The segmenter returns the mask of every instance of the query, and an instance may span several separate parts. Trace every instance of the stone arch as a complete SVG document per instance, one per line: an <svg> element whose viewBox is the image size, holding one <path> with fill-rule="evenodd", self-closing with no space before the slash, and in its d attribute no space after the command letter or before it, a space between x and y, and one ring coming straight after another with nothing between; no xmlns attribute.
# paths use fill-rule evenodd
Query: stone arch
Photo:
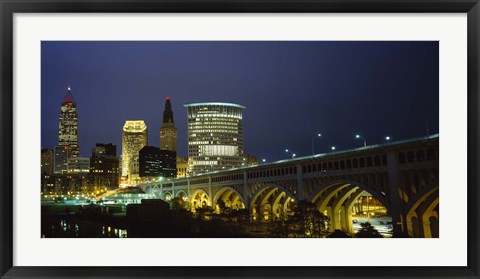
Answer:
<svg viewBox="0 0 480 279"><path fill-rule="evenodd" d="M439 197L437 196L430 204L425 210L422 217L423 221L424 237L428 238L437 237L438 239L438 229L439 225L438 221L439 217L438 210L439 201Z"/></svg>
<svg viewBox="0 0 480 279"><path fill-rule="evenodd" d="M414 196L410 197L408 204L406 205L407 213L419 203L424 197L432 191L438 190L439 181L437 180L429 184L425 187L416 187L420 189L419 190Z"/></svg>
<svg viewBox="0 0 480 279"><path fill-rule="evenodd" d="M340 196L339 196L334 199L331 209L332 213L331 220L331 229L336 230L334 229L339 229L343 231L348 232L352 231L351 227L352 219L351 208L349 212L350 204L345 204L345 202L360 188L357 186L348 185L347 187L341 189L340 191L347 191Z"/></svg>
<svg viewBox="0 0 480 279"><path fill-rule="evenodd" d="M176 190L175 197L188 197L188 194L183 190L178 190L177 192Z"/></svg>
<svg viewBox="0 0 480 279"><path fill-rule="evenodd" d="M225 194L228 193L228 196L235 194L238 198L243 206L239 207L240 208L245 208L247 207L247 203L246 203L244 198L242 194L241 194L235 189L231 187L222 187L215 195L212 201L213 207L216 207L220 198Z"/></svg>
<svg viewBox="0 0 480 279"><path fill-rule="evenodd" d="M163 201L164 200L168 202L173 199L174 196L173 196L172 192L168 191L164 191L162 194Z"/></svg>
<svg viewBox="0 0 480 279"><path fill-rule="evenodd" d="M190 205L191 203L191 208L201 207L206 206L211 206L212 204L211 199L207 192L202 189L195 189L189 197Z"/></svg>
<svg viewBox="0 0 480 279"><path fill-rule="evenodd" d="M252 194L249 205L253 220L264 220L265 211L268 211L273 218L274 214L273 210L275 210L278 208L279 204L283 203L282 208L285 212L287 209L286 205L288 201L292 201L296 204L298 202L294 194L284 187L280 185L276 184L269 183L264 185L258 189ZM265 202L273 196L273 203ZM282 200L286 200L282 202Z"/></svg>
<svg viewBox="0 0 480 279"><path fill-rule="evenodd" d="M426 190L421 192L423 193L418 195L411 201L410 201L407 207L406 219L408 235L412 237L432 237L432 231L437 232L438 235L438 227L432 228L432 225L438 226L438 222L432 224L430 217L436 217L438 221L439 188L437 187Z"/></svg>
<svg viewBox="0 0 480 279"><path fill-rule="evenodd" d="M343 179L325 183L318 187L316 192L311 195L309 200L315 204L320 212L326 215L330 218L330 225L329 230L339 229L348 233L353 233L352 216L353 206L356 200L362 195L368 194L368 195L377 200L386 208L387 212L392 212L392 207L391 203L387 202L387 197L377 193L373 188L367 186L362 183L352 180Z"/></svg>
<svg viewBox="0 0 480 279"><path fill-rule="evenodd" d="M283 192L279 193L273 202L272 207L272 213L275 219L280 218L280 219L285 218L287 209L285 206L288 199L285 199L285 202L281 203L281 201L285 196L286 198L286 193L282 191ZM284 216L279 216L282 215Z"/></svg>
<svg viewBox="0 0 480 279"><path fill-rule="evenodd" d="M346 183L343 183L339 184L333 184L324 189L325 190L320 192L310 201L317 205L318 210L320 210L320 212L323 212L327 206L330 201L335 197L337 193L341 191L345 188L349 186L351 184ZM323 194L327 195L321 199Z"/></svg>
<svg viewBox="0 0 480 279"><path fill-rule="evenodd" d="M327 188L332 186L347 185L357 186L361 189L367 192L373 196L373 197L379 201L386 207L390 210L389 205L387 201L387 197L381 195L376 191L372 188L367 186L362 183L352 180L346 179L342 179L340 180L336 180L327 182L317 187L316 186L317 190L307 199L312 202Z"/></svg>
<svg viewBox="0 0 480 279"><path fill-rule="evenodd" d="M261 192L268 188L277 188L283 191L290 197L296 201L297 201L296 196L290 191L286 188L280 185L273 183L266 183L266 184L257 189L254 193L251 194L250 199L250 203L251 205Z"/></svg>

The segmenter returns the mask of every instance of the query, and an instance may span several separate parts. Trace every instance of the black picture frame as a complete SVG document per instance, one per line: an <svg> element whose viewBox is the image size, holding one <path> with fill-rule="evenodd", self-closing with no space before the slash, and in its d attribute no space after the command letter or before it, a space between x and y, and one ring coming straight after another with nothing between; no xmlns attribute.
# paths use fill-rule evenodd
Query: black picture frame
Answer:
<svg viewBox="0 0 480 279"><path fill-rule="evenodd" d="M212 278L362 278L382 277L413 278L479 278L479 186L479 109L480 105L479 92L479 24L480 5L478 0L303 0L229 0L145 0L141 1L127 0L76 0L72 1L60 0L0 0L1 18L1 55L0 134L0 209L0 274L1 278L61 278L65 277L88 278L189 278L199 277ZM468 37L468 202L468 233L468 264L464 267L277 267L35 267L13 266L13 199L13 120L13 13L48 13L114 13L145 12L168 13L172 12L195 13L247 13L326 13L330 12L347 13L467 13Z"/></svg>

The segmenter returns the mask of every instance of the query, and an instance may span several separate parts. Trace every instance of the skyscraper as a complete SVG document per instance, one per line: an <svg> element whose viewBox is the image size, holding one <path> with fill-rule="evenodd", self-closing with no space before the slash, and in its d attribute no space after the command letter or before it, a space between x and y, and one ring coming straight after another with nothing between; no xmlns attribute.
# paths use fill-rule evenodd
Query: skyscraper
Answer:
<svg viewBox="0 0 480 279"><path fill-rule="evenodd" d="M54 161L54 154L52 149L42 149L41 152L41 177L42 193L43 191L47 192L51 192L54 191L54 180L53 173L54 167L53 169Z"/></svg>
<svg viewBox="0 0 480 279"><path fill-rule="evenodd" d="M139 152L143 147L147 145L148 139L148 134L147 127L143 120L132 120L130 121L126 121L123 128L122 137L122 177L128 177L128 182L133 183L138 177L138 160Z"/></svg>
<svg viewBox="0 0 480 279"><path fill-rule="evenodd" d="M163 150L176 151L177 130L176 130L174 122L173 113L171 106L170 98L168 96L166 99L162 125L160 129L160 149Z"/></svg>
<svg viewBox="0 0 480 279"><path fill-rule="evenodd" d="M139 174L143 179L148 180L154 179L155 180L161 177L176 177L176 152L168 150L160 150L159 148L151 146L145 146L140 150L139 155Z"/></svg>
<svg viewBox="0 0 480 279"><path fill-rule="evenodd" d="M193 175L212 171L223 170L242 166L244 150L243 143L242 111L245 107L241 105L228 103L195 103L183 105L187 108L188 114L188 172Z"/></svg>
<svg viewBox="0 0 480 279"><path fill-rule="evenodd" d="M41 152L41 172L42 176L45 175L50 176L53 174L53 170L54 154L52 149L42 149Z"/></svg>
<svg viewBox="0 0 480 279"><path fill-rule="evenodd" d="M79 157L78 134L78 118L76 102L71 90L70 86L68 86L66 94L61 104L61 109L59 119L59 130L58 134L59 138L58 142L58 146L68 146L68 157Z"/></svg>
<svg viewBox="0 0 480 279"><path fill-rule="evenodd" d="M116 145L111 144L113 143L105 144L101 143L97 143L95 147L93 148L92 149L92 157L116 157Z"/></svg>
<svg viewBox="0 0 480 279"><path fill-rule="evenodd" d="M61 174L59 175L66 173L68 168L67 169L68 159L68 155L70 152L68 146L55 146L54 151L54 173L57 174Z"/></svg>
<svg viewBox="0 0 480 279"><path fill-rule="evenodd" d="M119 183L119 160L116 156L116 145L110 144L97 143L95 147L92 150L92 155L90 159L90 171L92 175L93 179L93 189L95 192L103 189L108 188L112 189L118 187Z"/></svg>

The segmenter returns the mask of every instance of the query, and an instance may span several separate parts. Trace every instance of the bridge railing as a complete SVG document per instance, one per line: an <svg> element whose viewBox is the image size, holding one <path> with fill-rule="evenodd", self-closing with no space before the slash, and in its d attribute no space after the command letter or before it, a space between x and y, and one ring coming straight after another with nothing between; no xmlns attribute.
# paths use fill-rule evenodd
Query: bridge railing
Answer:
<svg viewBox="0 0 480 279"><path fill-rule="evenodd" d="M159 184L172 184L175 188L180 185L184 186L189 184L197 186L215 185L215 182L210 182L212 177L215 177L219 175L226 175L240 173L244 173L253 170L275 167L279 165L289 165L290 163L297 164L303 161L308 161L322 159L327 159L332 156L337 156L342 154L355 153L361 152L361 153L382 148L394 147L406 144L431 140L439 140L439 134L435 134L428 136L415 138L391 142L370 145L351 149L335 151L300 157L289 159L281 160L269 163L262 164L254 166L249 166L234 168L227 170L216 171L184 177L171 179L165 179L153 182L139 184L135 186L142 188L150 183ZM262 178L249 178L249 180L253 180L257 179L262 180ZM222 183L227 183L227 181L222 181ZM236 180L240 181L244 178Z"/></svg>

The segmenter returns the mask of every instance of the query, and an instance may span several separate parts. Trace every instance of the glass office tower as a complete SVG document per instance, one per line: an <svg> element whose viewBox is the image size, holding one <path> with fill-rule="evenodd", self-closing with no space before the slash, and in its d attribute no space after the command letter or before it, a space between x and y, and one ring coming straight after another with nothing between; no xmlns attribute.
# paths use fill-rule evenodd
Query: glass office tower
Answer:
<svg viewBox="0 0 480 279"><path fill-rule="evenodd" d="M242 111L245 107L241 105L229 103L194 103L183 105L187 108L188 114L188 173L192 175L240 167L244 164L243 158L244 152L243 138Z"/></svg>

